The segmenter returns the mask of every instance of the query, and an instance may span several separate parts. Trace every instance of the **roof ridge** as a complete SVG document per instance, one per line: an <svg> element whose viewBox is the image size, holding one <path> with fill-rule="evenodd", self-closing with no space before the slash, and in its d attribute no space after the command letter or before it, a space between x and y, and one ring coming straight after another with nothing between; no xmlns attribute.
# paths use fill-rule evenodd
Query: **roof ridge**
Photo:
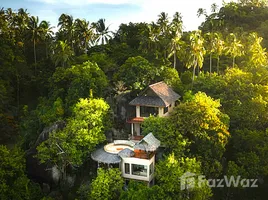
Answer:
<svg viewBox="0 0 268 200"><path fill-rule="evenodd" d="M154 86L161 83L163 83L167 84L163 81L162 81L149 85L149 87Z"/></svg>

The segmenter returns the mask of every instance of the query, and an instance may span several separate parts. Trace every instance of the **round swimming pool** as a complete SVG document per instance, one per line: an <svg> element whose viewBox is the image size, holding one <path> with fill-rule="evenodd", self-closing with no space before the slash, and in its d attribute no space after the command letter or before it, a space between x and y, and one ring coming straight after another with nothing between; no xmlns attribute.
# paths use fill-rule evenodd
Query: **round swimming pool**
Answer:
<svg viewBox="0 0 268 200"><path fill-rule="evenodd" d="M118 144L110 143L104 146L104 150L109 153L117 154L122 150L126 148L127 148L133 151L134 150L130 145L124 144Z"/></svg>

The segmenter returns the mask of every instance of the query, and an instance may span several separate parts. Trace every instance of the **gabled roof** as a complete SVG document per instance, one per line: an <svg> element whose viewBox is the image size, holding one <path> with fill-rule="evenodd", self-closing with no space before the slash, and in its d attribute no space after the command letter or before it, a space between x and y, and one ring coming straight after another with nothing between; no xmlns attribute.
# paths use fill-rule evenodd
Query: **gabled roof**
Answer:
<svg viewBox="0 0 268 200"><path fill-rule="evenodd" d="M160 146L160 142L157 138L156 139L152 133L150 133L147 135L139 142L134 146L134 149L137 149L147 151L156 151L156 149Z"/></svg>
<svg viewBox="0 0 268 200"><path fill-rule="evenodd" d="M156 107L166 107L180 98L180 95L173 91L167 84L162 81L148 86L139 96L132 100L129 104L132 105L155 106ZM154 94L154 96L148 96L145 94L149 91L147 90L151 90Z"/></svg>

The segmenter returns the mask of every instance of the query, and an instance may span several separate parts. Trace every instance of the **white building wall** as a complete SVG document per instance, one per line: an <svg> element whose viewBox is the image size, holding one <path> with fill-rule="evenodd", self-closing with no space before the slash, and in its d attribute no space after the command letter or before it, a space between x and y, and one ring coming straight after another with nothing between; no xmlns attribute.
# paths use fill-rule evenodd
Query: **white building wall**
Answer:
<svg viewBox="0 0 268 200"><path fill-rule="evenodd" d="M163 113L163 117L169 116L170 114L170 112L172 112L175 106L175 102L174 101L171 105L171 106L168 107L168 112L164 114Z"/></svg>
<svg viewBox="0 0 268 200"><path fill-rule="evenodd" d="M136 117L140 117L140 106L136 106Z"/></svg>
<svg viewBox="0 0 268 200"><path fill-rule="evenodd" d="M122 158L121 164L121 168L122 176L125 178L144 181L150 182L153 179L154 175L155 160L155 156L153 156L150 160L148 159L132 158L134 157L128 158ZM147 175L146 177L144 176L133 175L132 172L132 164L142 165L146 165L147 167ZM130 173L128 174L125 173L125 163L128 163L130 166ZM151 175L150 174L150 164L153 163L153 171Z"/></svg>
<svg viewBox="0 0 268 200"><path fill-rule="evenodd" d="M159 107L159 109L158 116L161 117L164 115L164 108L163 107Z"/></svg>
<svg viewBox="0 0 268 200"><path fill-rule="evenodd" d="M136 123L134 125L134 131L138 137L139 135L140 137L140 124Z"/></svg>

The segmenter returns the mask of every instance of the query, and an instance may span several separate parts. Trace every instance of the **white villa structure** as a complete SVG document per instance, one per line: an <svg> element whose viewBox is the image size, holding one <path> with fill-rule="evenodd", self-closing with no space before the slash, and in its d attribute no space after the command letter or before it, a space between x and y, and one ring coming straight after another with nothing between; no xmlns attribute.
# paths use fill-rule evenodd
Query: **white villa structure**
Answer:
<svg viewBox="0 0 268 200"><path fill-rule="evenodd" d="M109 165L113 164L117 164L122 173L122 175L126 180L130 179L147 182L148 185L153 184L154 178L155 154L157 149L160 145L160 141L156 139L152 133L150 133L139 141L123 140L116 140L112 143L110 143L101 148L98 149L91 154L91 158L99 163L107 164Z"/></svg>
<svg viewBox="0 0 268 200"><path fill-rule="evenodd" d="M162 117L168 116L169 114L173 109L175 105L175 103L180 97L180 95L173 91L166 83L162 82L159 82L148 86L144 91L139 94L139 96L132 100L129 104L136 107L136 111L135 116L132 116L127 119L127 124L128 122L131 126L131 132L132 136L140 136L141 132L141 123L145 120L143 119L150 116L150 115Z"/></svg>
<svg viewBox="0 0 268 200"><path fill-rule="evenodd" d="M150 133L144 137L141 134L141 124L145 118L151 115L163 117L168 116L169 112L174 108L176 101L181 97L176 93L164 82L159 82L149 86L134 99L129 104L136 107L136 111L135 116L128 118L127 123L131 124L131 131L132 137L128 140L116 140L112 143L107 144L103 147L98 149L91 154L91 158L100 164L113 165L117 165L121 171L123 176L126 180L130 179L148 182L148 185L154 184L155 155L157 149L160 145L160 141L154 137L153 133Z"/></svg>

